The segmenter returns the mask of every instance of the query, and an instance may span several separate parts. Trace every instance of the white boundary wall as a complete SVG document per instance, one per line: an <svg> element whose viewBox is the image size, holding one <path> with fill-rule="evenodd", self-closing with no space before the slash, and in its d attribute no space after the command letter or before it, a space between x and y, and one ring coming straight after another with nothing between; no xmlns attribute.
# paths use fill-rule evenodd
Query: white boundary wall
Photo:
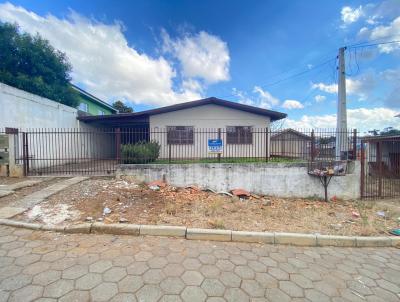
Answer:
<svg viewBox="0 0 400 302"><path fill-rule="evenodd" d="M30 133L28 137L29 145L29 156L33 159L30 163L30 168L35 169L74 162L73 158L80 158L83 162L85 159L98 158L112 158L115 147L112 135L104 134L93 134L96 128L77 121L77 109L70 107L40 96L0 83L0 129L4 130L5 127L17 128L22 131L42 129L42 131L52 132L53 130L71 132L70 134L63 134L55 135L54 133L34 134ZM13 157L22 157L22 142L21 138L17 142L17 147L12 149L20 154L13 154ZM73 131L91 132L87 134L77 135L72 133ZM46 158L48 160L33 160Z"/></svg>
<svg viewBox="0 0 400 302"><path fill-rule="evenodd" d="M125 176L129 176L141 181L147 182L155 180L164 179L171 185L182 187L190 185L195 185L205 188L210 188L217 191L229 191L236 188L242 188L251 192L258 194L283 197L300 197L304 198L308 197L317 196L324 199L324 189L318 178L307 174L307 168L306 164L295 164L267 163L265 164L178 164L162 165L158 164L136 165L121 165L117 170L117 177ZM334 196L344 199L355 199L360 198L360 163L357 161L349 164L349 175L333 177L328 188L328 194L329 198Z"/></svg>
<svg viewBox="0 0 400 302"><path fill-rule="evenodd" d="M29 128L75 128L79 127L79 121L76 119L77 115L77 109L73 108L22 90L0 83L0 129L5 127L18 128L22 130Z"/></svg>

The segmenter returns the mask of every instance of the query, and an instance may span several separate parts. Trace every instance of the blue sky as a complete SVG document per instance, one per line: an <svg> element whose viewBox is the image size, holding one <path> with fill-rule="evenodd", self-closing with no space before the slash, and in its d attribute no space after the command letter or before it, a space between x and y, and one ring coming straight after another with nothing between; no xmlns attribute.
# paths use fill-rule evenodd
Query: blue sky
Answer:
<svg viewBox="0 0 400 302"><path fill-rule="evenodd" d="M400 40L400 0L376 1L293 1L22 1L0 2L0 21L18 22L23 30L40 33L57 48L66 52L73 65L72 80L86 90L110 102L119 98L132 105L137 111L205 97L213 96L288 113L284 127L335 127L336 98L336 57L338 47L360 43L373 43ZM366 131L373 128L400 127L400 119L393 116L400 112L400 43L351 48L346 51L348 82L348 108L349 126Z"/></svg>

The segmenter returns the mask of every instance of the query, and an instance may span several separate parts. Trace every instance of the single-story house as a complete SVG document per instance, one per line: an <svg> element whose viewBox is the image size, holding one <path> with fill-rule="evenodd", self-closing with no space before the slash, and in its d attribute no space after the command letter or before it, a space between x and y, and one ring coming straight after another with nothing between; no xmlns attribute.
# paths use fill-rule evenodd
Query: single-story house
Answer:
<svg viewBox="0 0 400 302"><path fill-rule="evenodd" d="M107 103L98 98L75 85L71 84L71 87L78 92L79 96L79 104L77 108L81 115L105 115L116 114L117 110Z"/></svg>
<svg viewBox="0 0 400 302"><path fill-rule="evenodd" d="M121 132L121 144L134 143L140 141L158 141L161 147L160 158L177 157L181 158L185 157L194 158L206 157L209 153L208 140L220 138L222 141L224 157L265 157L267 150L267 134L266 129L270 127L271 122L285 118L287 114L220 99L213 97L208 98L139 112L123 114L116 114L101 116L83 116L77 117L80 121L93 126L109 128L119 128Z"/></svg>
<svg viewBox="0 0 400 302"><path fill-rule="evenodd" d="M290 128L275 133L271 136L270 141L271 148L270 153L271 157L282 157L293 158L308 159L311 151L311 138L310 136Z"/></svg>

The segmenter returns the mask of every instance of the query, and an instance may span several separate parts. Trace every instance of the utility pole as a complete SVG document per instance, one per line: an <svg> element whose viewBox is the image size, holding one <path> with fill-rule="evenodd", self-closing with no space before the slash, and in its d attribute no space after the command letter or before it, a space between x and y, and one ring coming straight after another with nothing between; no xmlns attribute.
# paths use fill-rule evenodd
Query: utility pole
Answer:
<svg viewBox="0 0 400 302"><path fill-rule="evenodd" d="M345 53L346 47L339 48L339 53L338 57L339 61L338 72L338 92L337 115L336 143L335 153L337 160L344 159L348 150L347 133L347 117L346 94L346 88L345 65Z"/></svg>

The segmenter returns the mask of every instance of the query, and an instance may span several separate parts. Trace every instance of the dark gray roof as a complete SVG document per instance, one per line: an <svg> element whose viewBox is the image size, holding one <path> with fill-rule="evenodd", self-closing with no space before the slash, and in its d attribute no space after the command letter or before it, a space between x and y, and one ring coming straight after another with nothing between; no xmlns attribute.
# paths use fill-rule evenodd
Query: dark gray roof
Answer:
<svg viewBox="0 0 400 302"><path fill-rule="evenodd" d="M109 104L105 102L97 97L91 94L77 86L73 84L70 84L72 88L76 90L83 95L84 95L91 99L93 102L98 103L103 106L109 108L111 111L116 112L117 112L117 110Z"/></svg>
<svg viewBox="0 0 400 302"><path fill-rule="evenodd" d="M311 137L308 135L300 132L291 128L289 128L276 132L273 136L272 134L271 139L276 139L280 136L287 133L296 135L305 139L306 140L311 140Z"/></svg>
<svg viewBox="0 0 400 302"><path fill-rule="evenodd" d="M211 98L207 98L168 106L139 112L121 114L117 114L98 116L86 116L78 117L79 120L87 122L91 122L111 120L123 120L135 118L143 118L144 116L148 116L176 111L210 104L213 104L225 107L243 111L259 115L270 117L271 121L275 121L281 119L286 118L287 114L275 111L269 110L247 105L242 104L213 97L209 97Z"/></svg>

